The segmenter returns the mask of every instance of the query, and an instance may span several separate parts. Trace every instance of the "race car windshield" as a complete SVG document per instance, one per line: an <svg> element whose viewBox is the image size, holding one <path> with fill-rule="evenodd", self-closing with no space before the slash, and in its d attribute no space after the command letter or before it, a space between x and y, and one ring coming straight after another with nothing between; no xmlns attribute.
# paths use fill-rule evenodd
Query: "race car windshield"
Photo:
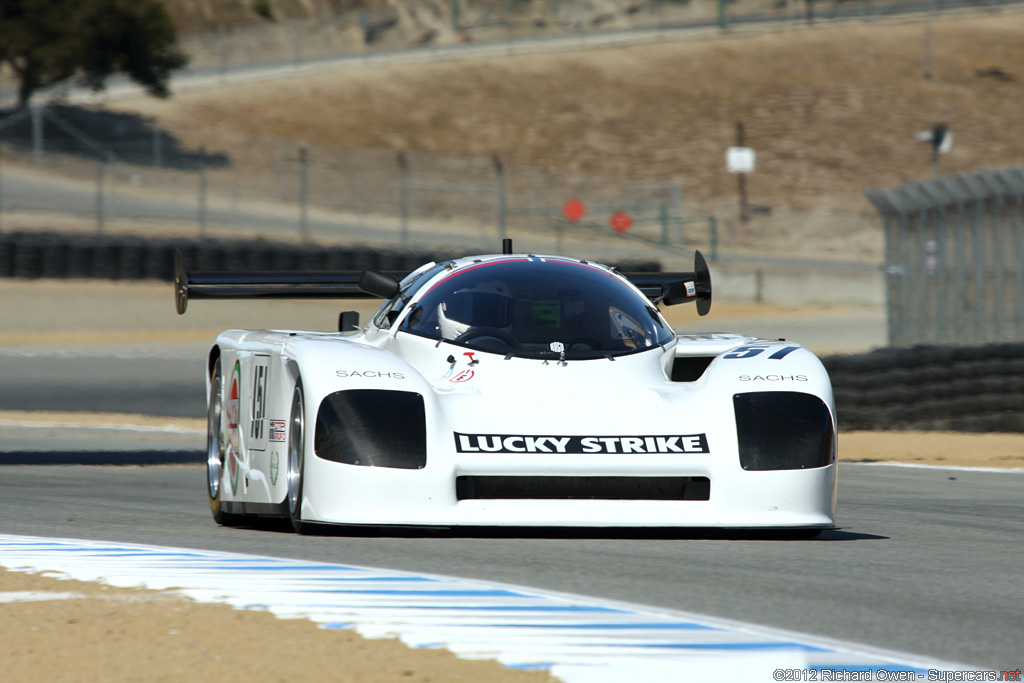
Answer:
<svg viewBox="0 0 1024 683"><path fill-rule="evenodd" d="M476 264L461 269L432 286L416 304L404 323L402 330L433 339L440 339L475 349L520 357L575 360L618 356L646 350L671 341L672 332L655 308L643 297L605 270L579 262L524 257Z"/></svg>

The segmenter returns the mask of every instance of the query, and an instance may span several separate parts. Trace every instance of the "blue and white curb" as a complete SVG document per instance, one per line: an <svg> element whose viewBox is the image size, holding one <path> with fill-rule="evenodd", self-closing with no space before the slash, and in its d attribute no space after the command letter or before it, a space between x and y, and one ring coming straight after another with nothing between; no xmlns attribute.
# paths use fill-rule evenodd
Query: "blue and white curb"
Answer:
<svg viewBox="0 0 1024 683"><path fill-rule="evenodd" d="M104 582L111 585L176 591L199 602L226 603L241 609L266 610L281 618L307 618L326 628L350 628L369 638L396 637L413 648L447 648L462 658L494 659L512 668L545 669L567 683L600 683L632 679L647 681L773 681L778 669L858 672L873 671L926 673L928 669L965 669L963 666L688 613L489 582L344 565L199 550L71 539L54 539L0 534L0 566L19 571L55 572L72 579Z"/></svg>

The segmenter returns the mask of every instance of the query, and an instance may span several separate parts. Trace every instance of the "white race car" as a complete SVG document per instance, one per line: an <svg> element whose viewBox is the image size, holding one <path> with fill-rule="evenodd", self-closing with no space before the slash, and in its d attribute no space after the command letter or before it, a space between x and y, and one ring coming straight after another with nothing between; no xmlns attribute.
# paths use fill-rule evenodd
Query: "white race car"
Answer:
<svg viewBox="0 0 1024 683"><path fill-rule="evenodd" d="M731 334L676 334L656 307L693 301L703 316L712 302L709 271L698 251L693 273L622 274L597 263L563 257L513 253L507 239L502 253L426 264L401 278L375 270L335 273L187 273L178 261L176 281L177 309L182 314L190 298L384 298L384 304L361 329L354 313L342 313L338 332L227 330L217 337L208 357L208 493L213 516L221 524L236 524L248 515L286 517L299 533L316 524L379 525L581 527L713 527L788 530L810 537L836 523L836 422L831 383L819 359L798 344Z"/></svg>

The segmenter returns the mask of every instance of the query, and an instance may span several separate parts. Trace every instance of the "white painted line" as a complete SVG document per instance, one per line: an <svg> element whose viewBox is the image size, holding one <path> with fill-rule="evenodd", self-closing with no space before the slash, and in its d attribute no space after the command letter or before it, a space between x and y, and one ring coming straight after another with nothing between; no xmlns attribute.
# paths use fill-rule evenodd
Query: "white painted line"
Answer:
<svg viewBox="0 0 1024 683"><path fill-rule="evenodd" d="M0 419L0 428L7 427L31 430L36 429L82 429L124 432L144 434L148 433L159 434L173 434L183 436L206 436L206 429L199 429L176 425L143 425L121 424L95 423L96 424L56 421L23 422L12 420Z"/></svg>
<svg viewBox="0 0 1024 683"><path fill-rule="evenodd" d="M1024 473L1024 468L974 467L968 466L936 465L916 463L906 463L894 461L839 461L843 464L867 466L882 466L925 469L993 473Z"/></svg>
<svg viewBox="0 0 1024 683"><path fill-rule="evenodd" d="M684 612L497 583L362 567L220 552L119 543L0 535L0 565L15 570L59 572L70 578L127 587L173 590L198 601L230 604L236 608L262 610L283 617L310 619L327 629L350 628L370 638L397 637L412 647L444 647L467 659L490 658L514 668L545 669L568 683L600 683L633 679L648 681L721 681L743 682L772 680L775 669L849 671L909 671L925 675L928 669L964 670L970 667L843 642Z"/></svg>
<svg viewBox="0 0 1024 683"><path fill-rule="evenodd" d="M42 591L13 591L11 592L0 592L0 603L30 602L63 600L85 598L84 594L74 593Z"/></svg>

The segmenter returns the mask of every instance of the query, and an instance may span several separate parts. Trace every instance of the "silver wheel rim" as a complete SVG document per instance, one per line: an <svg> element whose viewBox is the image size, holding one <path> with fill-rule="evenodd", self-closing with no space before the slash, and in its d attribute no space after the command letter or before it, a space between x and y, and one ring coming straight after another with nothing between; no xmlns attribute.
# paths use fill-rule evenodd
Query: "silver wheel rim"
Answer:
<svg viewBox="0 0 1024 683"><path fill-rule="evenodd" d="M297 516L299 502L303 455L304 421L303 401L301 387L297 385L294 392L289 429L288 464L287 476L288 490L288 504L290 513Z"/></svg>
<svg viewBox="0 0 1024 683"><path fill-rule="evenodd" d="M224 458L224 444L222 430L222 379L218 362L211 384L210 406L208 413L208 457L207 461L209 497L216 500L219 494Z"/></svg>

